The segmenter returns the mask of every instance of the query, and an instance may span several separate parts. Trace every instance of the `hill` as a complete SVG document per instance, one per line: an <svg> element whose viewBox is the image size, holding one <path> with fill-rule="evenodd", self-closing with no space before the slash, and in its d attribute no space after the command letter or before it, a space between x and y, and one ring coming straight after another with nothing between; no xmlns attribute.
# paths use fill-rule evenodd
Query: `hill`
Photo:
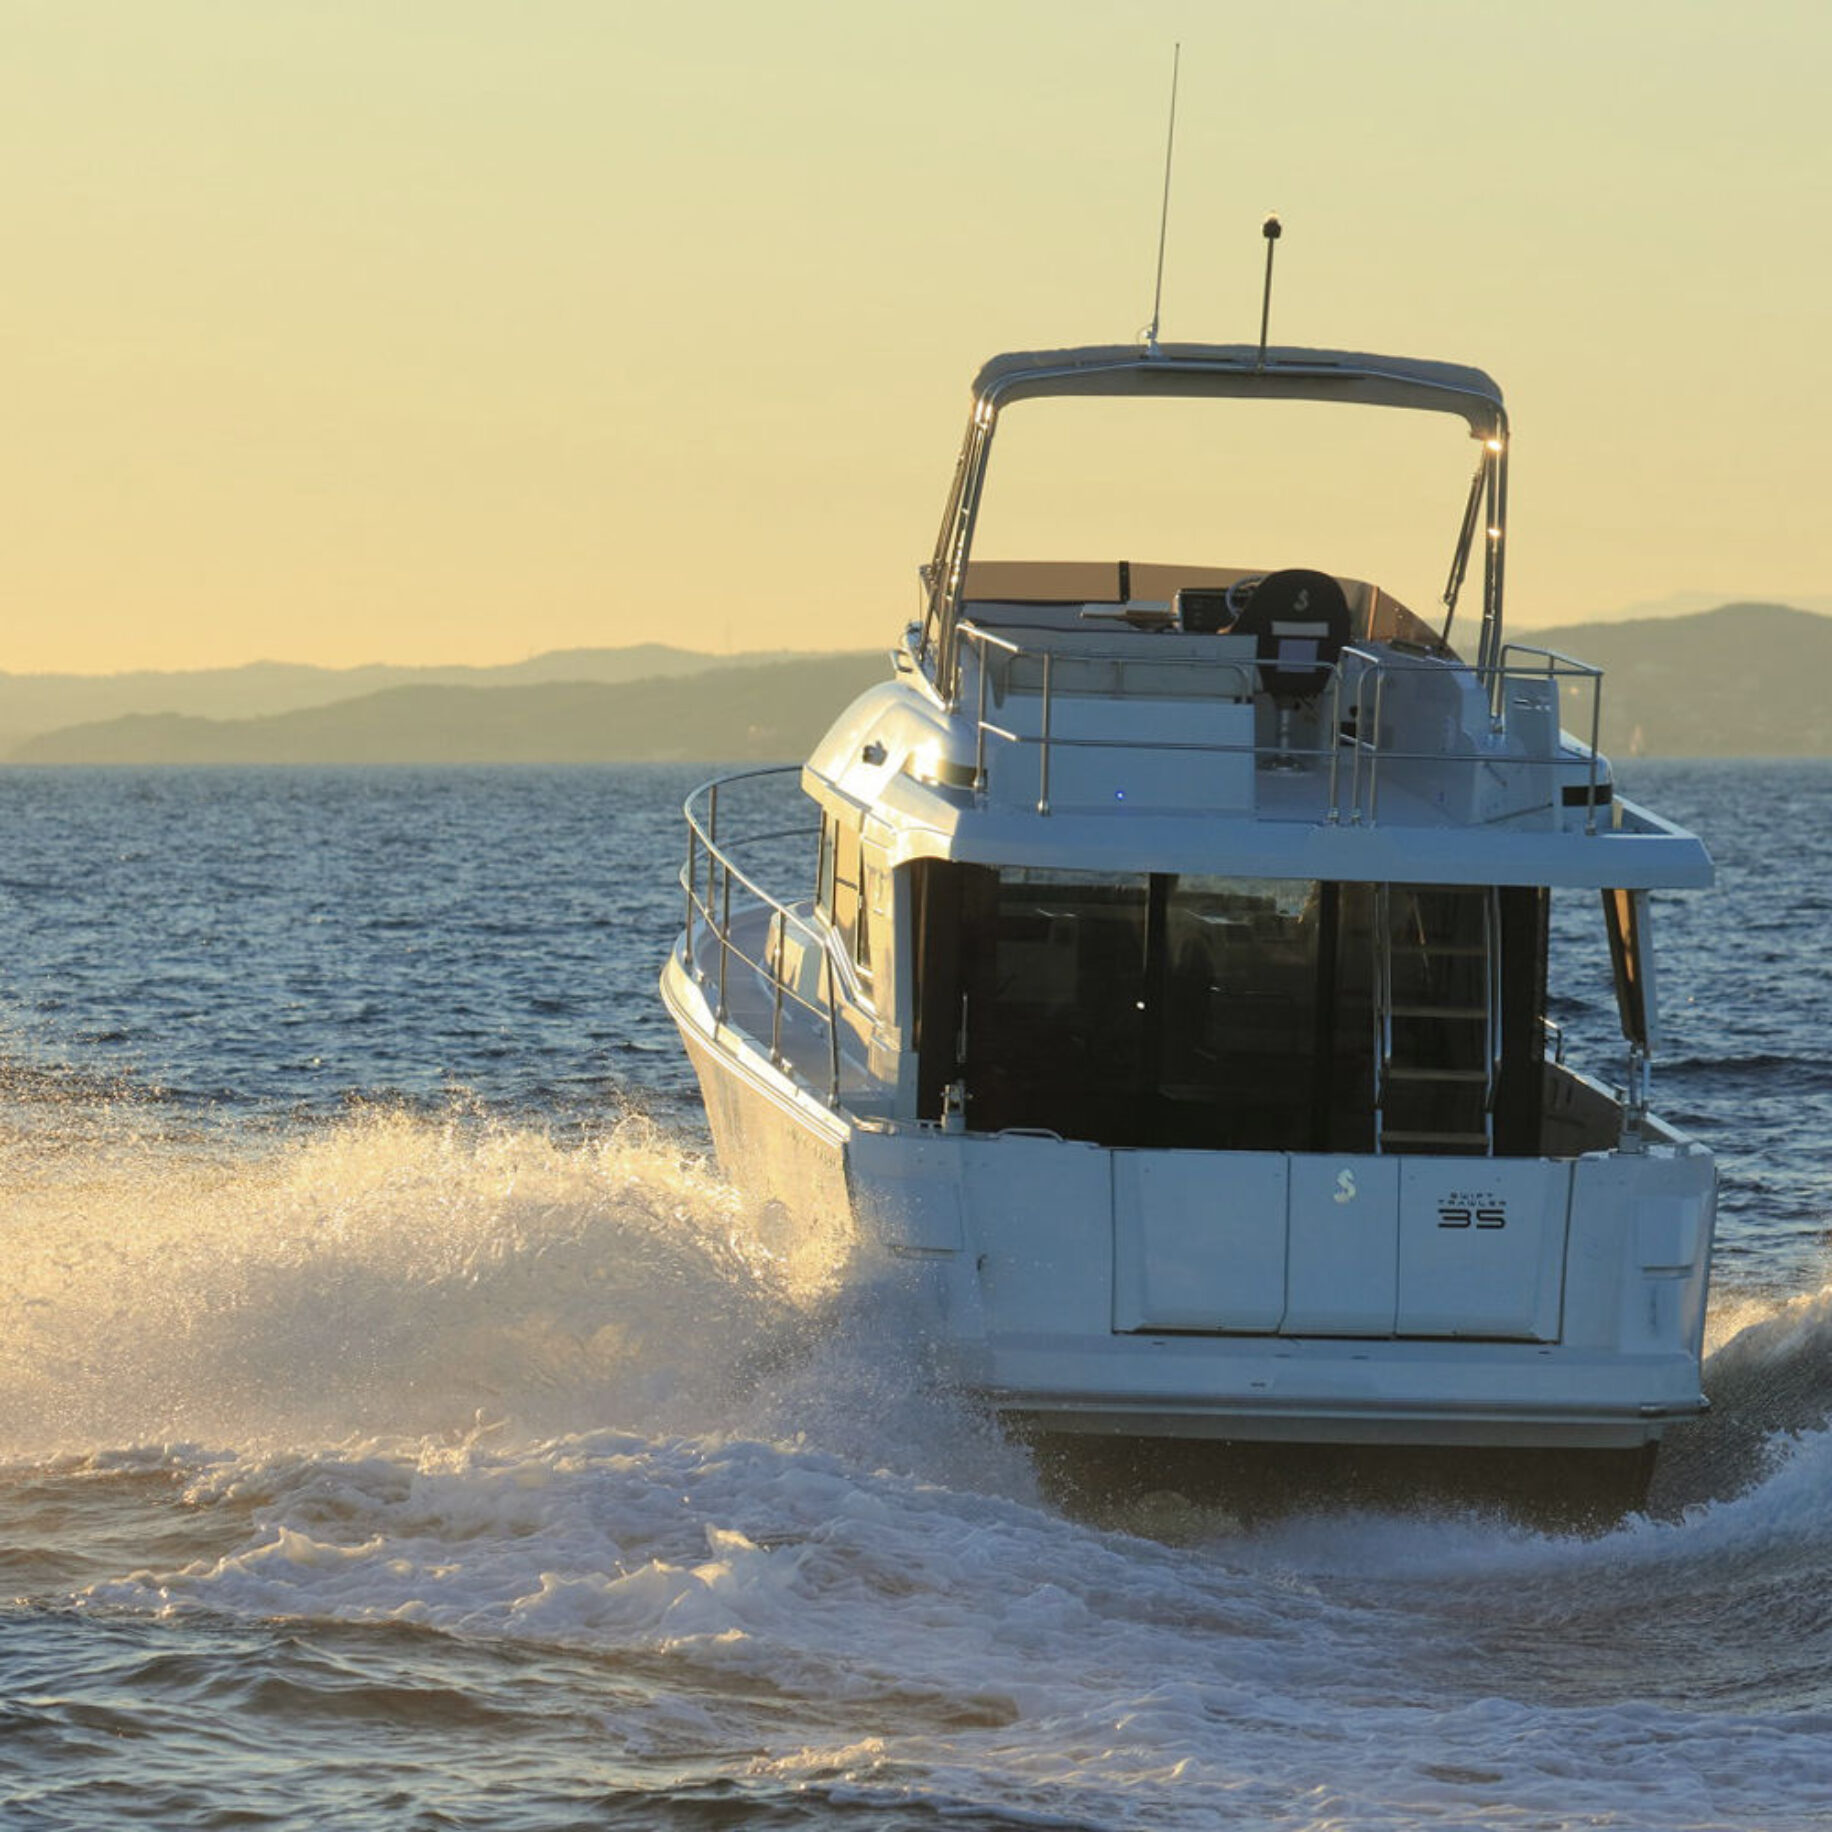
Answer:
<svg viewBox="0 0 1832 1832"><path fill-rule="evenodd" d="M1689 616L1579 625L1518 633L1519 640L1566 653L1604 669L1601 749L1614 756L1832 756L1832 706L1823 683L1832 676L1832 617L1777 604L1737 603ZM1567 691L1566 723L1576 730L1573 696Z"/></svg>
<svg viewBox="0 0 1832 1832"><path fill-rule="evenodd" d="M248 719L212 719L177 713L139 714L38 735L14 749L11 762L38 764L417 764L793 759L811 748L840 706L889 671L880 654L852 654L703 669L691 675L617 683L562 681L523 686L415 685L394 687L321 706Z"/></svg>
<svg viewBox="0 0 1832 1832"><path fill-rule="evenodd" d="M804 755L846 701L888 672L880 654L726 659L652 647L555 653L502 669L329 671L264 664L209 676L109 677L86 685L153 694L183 683L211 704L230 692L325 693L336 683L407 674L408 680L255 717L203 716L181 704L141 704L122 716L73 723L13 745L9 761L24 763L446 763L789 759ZM1518 631L1518 640L1573 655L1604 668L1602 744L1611 756L1832 755L1832 708L1819 682L1832 675L1832 617L1775 604L1742 603L1698 613ZM1568 693L1566 721L1573 730L1588 731L1588 702ZM578 678L594 669L617 678Z"/></svg>
<svg viewBox="0 0 1832 1832"><path fill-rule="evenodd" d="M214 719L247 719L336 703L398 686L419 685L491 687L574 681L613 683L695 673L710 668L784 659L780 653L720 656L651 643L621 648L593 648L546 652L515 663L487 667L372 664L344 669L264 661L231 668L167 671L143 670L110 675L0 673L0 756L41 732L146 714L181 714Z"/></svg>

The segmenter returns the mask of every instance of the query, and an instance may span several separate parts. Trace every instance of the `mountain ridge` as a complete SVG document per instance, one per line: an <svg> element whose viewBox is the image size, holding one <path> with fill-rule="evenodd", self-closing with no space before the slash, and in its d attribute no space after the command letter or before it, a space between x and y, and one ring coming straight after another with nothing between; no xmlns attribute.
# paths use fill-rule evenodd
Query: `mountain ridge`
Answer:
<svg viewBox="0 0 1832 1832"><path fill-rule="evenodd" d="M577 648L546 651L503 665L363 663L346 669L264 659L224 668L161 670L143 669L103 675L0 672L0 756L42 732L141 714L172 713L211 718L249 718L331 704L395 686L417 685L490 686L589 680L611 683L686 675L712 668L787 659L784 651L721 655L653 643L625 647Z"/></svg>
<svg viewBox="0 0 1832 1832"><path fill-rule="evenodd" d="M324 705L242 719L214 719L179 713L138 713L40 734L16 747L7 761L17 764L449 764L617 762L717 759L771 761L800 754L812 746L836 709L888 671L882 654L867 653L719 667L624 682L568 681L489 686L418 683L394 686Z"/></svg>
<svg viewBox="0 0 1832 1832"><path fill-rule="evenodd" d="M1832 674L1832 616L1768 601L1738 601L1686 616L1560 626L1528 634L1533 645L1567 652L1604 670L1601 749L1612 757L1832 756L1832 712L1821 683ZM1572 696L1567 692L1566 718L1572 718Z"/></svg>
<svg viewBox="0 0 1832 1832"><path fill-rule="evenodd" d="M29 733L6 746L5 760L18 764L432 764L794 759L806 754L848 699L888 674L882 650L835 654L716 656L657 644L628 649L556 651L493 668L316 670L307 665L256 663L220 675L266 670L318 690L330 679L383 683L330 700L232 717L148 707ZM1832 668L1832 615L1765 601L1738 601L1687 614L1559 625L1520 633L1520 643L1575 655L1604 669L1601 748L1612 756L1832 756L1832 716L1818 683ZM70 681L196 682L199 670L168 677L145 671L135 677L58 677ZM1566 720L1587 732L1589 715L1568 686ZM0 732L7 685L30 677L0 675Z"/></svg>

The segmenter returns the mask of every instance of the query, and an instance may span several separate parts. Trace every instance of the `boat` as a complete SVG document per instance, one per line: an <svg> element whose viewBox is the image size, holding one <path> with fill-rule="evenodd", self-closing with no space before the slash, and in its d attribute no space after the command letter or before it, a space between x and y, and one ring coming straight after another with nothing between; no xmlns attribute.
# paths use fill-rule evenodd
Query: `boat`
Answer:
<svg viewBox="0 0 1832 1832"><path fill-rule="evenodd" d="M982 368L919 605L880 682L843 710L800 769L731 773L688 798L683 925L661 985L698 1077L719 1163L782 1226L785 1248L902 1291L936 1376L1036 1442L1418 1450L1444 1457L1554 1453L1643 1498L1662 1434L1705 1410L1701 1359L1717 1186L1713 1153L1651 1111L1648 1068L1659 1039L1651 893L1708 885L1713 865L1700 839L1620 794L1599 743L1603 677L1595 667L1503 636L1510 425L1493 379L1461 365L1295 346L1147 343L1006 354ZM1248 402L1448 417L1476 448L1441 606L1429 622L1377 583L1243 551L1193 564L972 557L996 430L1015 406L1119 400L1229 412ZM1624 1055L1608 1078L1565 1061L1549 915L1553 893L1600 907ZM1480 605L1466 640L1455 619L1466 581Z"/></svg>

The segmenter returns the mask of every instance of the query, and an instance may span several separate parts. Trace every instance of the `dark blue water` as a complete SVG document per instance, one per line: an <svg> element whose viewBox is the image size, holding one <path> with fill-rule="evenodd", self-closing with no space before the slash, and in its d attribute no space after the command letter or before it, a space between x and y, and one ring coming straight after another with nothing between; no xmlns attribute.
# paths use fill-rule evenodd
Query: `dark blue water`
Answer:
<svg viewBox="0 0 1832 1832"><path fill-rule="evenodd" d="M1253 1528L1162 1496L1120 1532L1053 1512L1023 1455L923 1388L895 1323L772 1259L742 1202L706 1164L696 1096L653 989L678 916L679 805L697 770L0 772L0 1826L16 1828L758 1826L1809 1827L1832 1820L1832 1299L1825 1276L1832 1073L1822 941L1831 893L1832 766L1636 764L1627 792L1706 834L1720 887L1656 900L1666 1027L1655 1105L1717 1146L1726 1172L1706 1423L1668 1448L1659 1516L1583 1541L1478 1516L1354 1513ZM1587 1066L1620 1062L1598 915L1578 897L1556 911L1568 1054Z"/></svg>
<svg viewBox="0 0 1832 1832"><path fill-rule="evenodd" d="M461 1088L492 1105L546 1112L596 1112L623 1099L676 1101L692 1084L652 990L683 902L673 880L681 849L680 803L704 767L646 769L13 771L0 773L0 913L6 939L0 993L14 1059L99 1076L194 1109L322 1113L349 1099L426 1101Z"/></svg>

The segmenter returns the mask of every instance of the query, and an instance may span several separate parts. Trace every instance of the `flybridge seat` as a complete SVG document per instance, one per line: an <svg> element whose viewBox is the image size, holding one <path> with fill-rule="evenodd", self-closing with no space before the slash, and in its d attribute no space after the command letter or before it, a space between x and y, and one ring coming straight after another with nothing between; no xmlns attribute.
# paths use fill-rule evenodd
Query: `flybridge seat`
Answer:
<svg viewBox="0 0 1832 1832"><path fill-rule="evenodd" d="M1233 635L1256 639L1265 690L1280 704L1296 704L1313 697L1324 687L1350 635L1349 609L1341 585L1331 576L1309 569L1287 569L1268 576L1255 588L1232 628Z"/></svg>
<svg viewBox="0 0 1832 1832"><path fill-rule="evenodd" d="M1293 716L1297 709L1316 699L1333 679L1335 666L1350 635L1349 610L1341 586L1333 577L1310 569L1285 569L1259 582L1233 626L1235 633L1256 637L1261 663L1261 683L1277 709L1277 746L1279 767L1295 767L1291 756Z"/></svg>

